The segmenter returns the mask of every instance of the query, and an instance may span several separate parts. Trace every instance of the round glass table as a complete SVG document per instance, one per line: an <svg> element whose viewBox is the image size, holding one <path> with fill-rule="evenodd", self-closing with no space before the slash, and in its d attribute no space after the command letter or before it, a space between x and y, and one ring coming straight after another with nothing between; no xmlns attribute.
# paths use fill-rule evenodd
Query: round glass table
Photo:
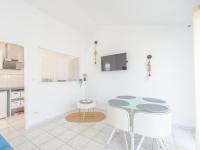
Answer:
<svg viewBox="0 0 200 150"><path fill-rule="evenodd" d="M150 113L166 113L170 111L169 105L168 105L166 101L160 99L144 97L130 96L118 96L114 99L112 99L108 101L108 104L113 107L116 107L124 109L128 111L129 113L130 119L131 125L130 123L131 129L130 133L131 137L131 150L134 150L134 138L133 127L133 123L134 113L138 111L140 111Z"/></svg>

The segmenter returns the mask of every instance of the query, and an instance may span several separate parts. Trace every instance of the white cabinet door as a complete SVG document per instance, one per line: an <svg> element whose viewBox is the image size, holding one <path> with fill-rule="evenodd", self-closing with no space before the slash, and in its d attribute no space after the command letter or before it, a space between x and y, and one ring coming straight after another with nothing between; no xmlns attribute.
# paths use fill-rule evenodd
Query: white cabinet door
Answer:
<svg viewBox="0 0 200 150"><path fill-rule="evenodd" d="M24 79L23 81L24 77L25 76L18 74L8 74L7 77L7 86L10 87L23 87L24 85Z"/></svg>
<svg viewBox="0 0 200 150"><path fill-rule="evenodd" d="M15 91L11 92L11 99L16 99L20 98L20 91Z"/></svg>
<svg viewBox="0 0 200 150"><path fill-rule="evenodd" d="M24 59L24 48L22 46L15 44L11 43L7 43L6 45L7 53L7 57L10 59L23 61Z"/></svg>
<svg viewBox="0 0 200 150"><path fill-rule="evenodd" d="M7 45L3 42L0 42L0 69L3 69L3 60L5 56L5 51L6 47L4 46Z"/></svg>
<svg viewBox="0 0 200 150"><path fill-rule="evenodd" d="M7 88L8 87L7 84L7 74L3 73L0 72L0 84L1 88Z"/></svg>
<svg viewBox="0 0 200 150"><path fill-rule="evenodd" d="M21 91L20 93L20 97L23 98L24 98L24 91Z"/></svg>
<svg viewBox="0 0 200 150"><path fill-rule="evenodd" d="M13 109L21 107L21 105L20 100L15 101L11 102L11 109Z"/></svg>
<svg viewBox="0 0 200 150"><path fill-rule="evenodd" d="M7 117L7 91L0 91L0 119L3 118Z"/></svg>

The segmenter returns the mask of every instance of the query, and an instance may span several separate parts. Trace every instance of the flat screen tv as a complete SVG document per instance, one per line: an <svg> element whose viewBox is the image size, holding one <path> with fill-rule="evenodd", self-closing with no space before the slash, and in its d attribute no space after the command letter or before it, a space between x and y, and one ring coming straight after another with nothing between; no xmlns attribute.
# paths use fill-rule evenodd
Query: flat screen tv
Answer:
<svg viewBox="0 0 200 150"><path fill-rule="evenodd" d="M104 56L101 57L101 65L102 71L112 71L123 70L127 70L127 54L125 53L121 53L119 54Z"/></svg>

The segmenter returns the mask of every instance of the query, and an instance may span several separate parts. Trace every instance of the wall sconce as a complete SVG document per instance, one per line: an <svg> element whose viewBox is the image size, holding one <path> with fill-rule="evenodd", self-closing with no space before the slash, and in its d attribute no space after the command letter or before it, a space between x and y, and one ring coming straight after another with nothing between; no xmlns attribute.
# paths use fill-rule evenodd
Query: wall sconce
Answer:
<svg viewBox="0 0 200 150"><path fill-rule="evenodd" d="M83 83L83 82L87 81L87 74L85 72L83 75L83 78L80 78L78 81L81 88Z"/></svg>
<svg viewBox="0 0 200 150"><path fill-rule="evenodd" d="M87 74L85 72L83 75L83 81L87 81Z"/></svg>
<svg viewBox="0 0 200 150"><path fill-rule="evenodd" d="M150 78L151 74L151 63L152 55L147 55L147 62L148 60L147 65L147 69L148 75Z"/></svg>
<svg viewBox="0 0 200 150"><path fill-rule="evenodd" d="M84 80L80 78L78 81L80 86L81 87L82 87L83 81Z"/></svg>
<svg viewBox="0 0 200 150"><path fill-rule="evenodd" d="M94 51L94 64L97 64L97 48L96 50L98 42L99 41L94 41L94 46L95 44Z"/></svg>

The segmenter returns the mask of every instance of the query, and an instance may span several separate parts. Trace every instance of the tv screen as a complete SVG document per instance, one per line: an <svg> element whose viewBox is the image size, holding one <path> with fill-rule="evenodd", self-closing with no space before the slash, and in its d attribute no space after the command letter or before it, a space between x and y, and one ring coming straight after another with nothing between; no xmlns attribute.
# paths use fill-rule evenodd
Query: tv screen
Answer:
<svg viewBox="0 0 200 150"><path fill-rule="evenodd" d="M104 56L101 57L101 61L102 71L110 71L123 70L127 70L127 58L126 53L121 53L119 54Z"/></svg>

